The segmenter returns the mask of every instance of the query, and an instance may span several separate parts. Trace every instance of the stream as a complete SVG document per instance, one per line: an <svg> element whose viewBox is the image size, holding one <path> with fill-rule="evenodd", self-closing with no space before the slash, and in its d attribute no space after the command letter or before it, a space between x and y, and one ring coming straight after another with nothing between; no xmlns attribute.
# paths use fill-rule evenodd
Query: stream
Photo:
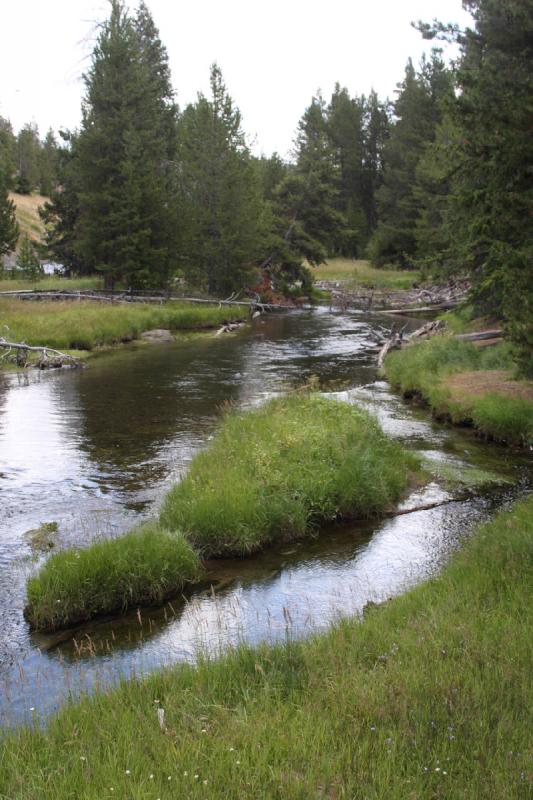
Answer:
<svg viewBox="0 0 533 800"><path fill-rule="evenodd" d="M360 614L367 603L386 600L436 573L476 524L529 488L533 474L531 456L478 440L472 432L435 423L427 410L409 406L377 375L371 331L382 324L390 328L390 318L353 311L334 313L321 308L263 317L235 334L214 337L213 333L184 337L174 344L129 346L91 360L87 369L0 374L0 725L5 726L42 721L69 698L180 661L194 662L200 652L217 655L230 645L297 638L321 631L343 616ZM455 496L465 498L435 508L370 523L335 525L308 541L282 546L249 559L209 562L207 580L186 598L177 598L163 607L98 621L51 636L31 634L23 616L26 580L46 556L36 550L29 532L44 523L57 523L53 549L85 545L98 537L117 535L156 512L163 495L187 468L192 457L212 435L225 403L247 408L306 382L315 375L323 392L348 402L360 404L375 413L385 431L422 455L433 476L428 484L403 501L406 508ZM419 320L404 318L410 330L419 326Z"/></svg>

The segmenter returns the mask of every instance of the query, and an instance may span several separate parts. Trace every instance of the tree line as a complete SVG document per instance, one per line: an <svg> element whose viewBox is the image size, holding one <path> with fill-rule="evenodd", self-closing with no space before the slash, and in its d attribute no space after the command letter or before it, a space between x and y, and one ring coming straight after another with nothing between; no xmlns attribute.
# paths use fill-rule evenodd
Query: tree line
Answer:
<svg viewBox="0 0 533 800"><path fill-rule="evenodd" d="M437 47L416 66L409 60L392 103L375 95L353 96L338 84L328 100L315 95L299 122L292 159L252 156L238 109L228 91L218 65L212 65L209 94L180 110L174 96L167 53L145 2L132 15L121 0L112 0L110 17L102 23L85 81L80 130L62 133L61 148L50 133L41 144L35 129L27 125L15 138L4 120L0 126L0 242L10 214L4 197L6 188L47 188L51 198L43 210L48 254L78 273L102 272L110 286L119 280L137 288L168 285L178 275L214 294L228 294L253 285L273 287L283 293L309 291L311 269L329 256L369 257L375 265L420 268L443 279L466 275L472 281L472 302L484 313L501 317L523 353L532 350L531 139L533 0L462 0L474 23L464 31L453 25L418 23L421 34L428 39L454 41L459 47L459 58L450 67Z"/></svg>

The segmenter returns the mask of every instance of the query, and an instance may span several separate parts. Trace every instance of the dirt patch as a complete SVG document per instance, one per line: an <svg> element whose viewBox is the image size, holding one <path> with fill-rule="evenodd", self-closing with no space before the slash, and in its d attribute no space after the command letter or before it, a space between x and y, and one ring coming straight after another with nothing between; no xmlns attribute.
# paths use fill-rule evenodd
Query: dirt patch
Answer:
<svg viewBox="0 0 533 800"><path fill-rule="evenodd" d="M512 379L512 371L473 371L454 374L449 376L445 379L444 384L449 391L452 400L460 402L469 397L479 397L488 394L495 394L527 400L533 403L533 381L517 381Z"/></svg>

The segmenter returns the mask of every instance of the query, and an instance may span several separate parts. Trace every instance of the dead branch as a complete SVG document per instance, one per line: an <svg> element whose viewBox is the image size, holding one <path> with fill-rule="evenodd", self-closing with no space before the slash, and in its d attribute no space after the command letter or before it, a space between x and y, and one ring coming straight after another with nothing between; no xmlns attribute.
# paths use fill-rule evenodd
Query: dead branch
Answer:
<svg viewBox="0 0 533 800"><path fill-rule="evenodd" d="M45 345L34 346L30 346L24 343L14 342L7 342L4 338L0 338L0 348L8 349L8 355L11 350L17 351L17 363L24 366L26 362L24 358L19 358L19 353L22 357L23 353L33 352L40 353L41 357L36 365L41 369L63 366L65 364L69 364L77 367L83 365L80 359ZM53 358L50 358L48 354L52 354Z"/></svg>

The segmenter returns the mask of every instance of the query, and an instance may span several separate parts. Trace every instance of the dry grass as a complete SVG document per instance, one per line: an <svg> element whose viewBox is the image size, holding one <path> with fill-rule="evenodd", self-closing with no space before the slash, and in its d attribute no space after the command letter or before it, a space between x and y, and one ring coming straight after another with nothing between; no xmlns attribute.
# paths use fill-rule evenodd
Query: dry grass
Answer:
<svg viewBox="0 0 533 800"><path fill-rule="evenodd" d="M502 370L490 370L486 371L471 371L450 375L445 379L444 384L450 393L450 398L454 401L460 403L471 397L479 397L491 393L506 397L519 398L533 402L533 381L522 381L512 380L512 371Z"/></svg>
<svg viewBox="0 0 533 800"><path fill-rule="evenodd" d="M16 207L16 215L22 236L25 234L34 241L41 241L44 231L44 225L39 216L38 210L49 198L38 194L26 195L17 194L12 192L8 194Z"/></svg>

